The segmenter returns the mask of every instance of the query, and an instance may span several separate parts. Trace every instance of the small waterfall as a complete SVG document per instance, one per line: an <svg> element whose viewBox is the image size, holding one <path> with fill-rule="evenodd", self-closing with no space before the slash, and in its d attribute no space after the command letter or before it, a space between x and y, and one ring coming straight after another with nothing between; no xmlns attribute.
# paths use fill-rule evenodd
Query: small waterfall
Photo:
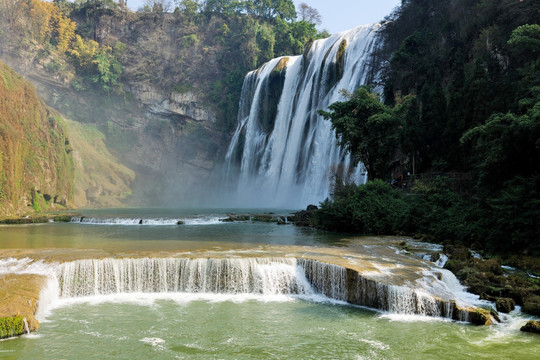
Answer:
<svg viewBox="0 0 540 360"><path fill-rule="evenodd" d="M435 263L438 267L443 268L448 260L448 256L444 254L440 254L439 257L439 258Z"/></svg>
<svg viewBox="0 0 540 360"><path fill-rule="evenodd" d="M31 333L30 332L29 326L26 318L23 318L23 321L24 329L26 333L27 334Z"/></svg>
<svg viewBox="0 0 540 360"><path fill-rule="evenodd" d="M60 298L137 292L150 293L176 292L244 294L248 293L273 295L282 294L299 294L308 295L313 293L312 288L299 271L295 259L278 258L228 259L188 259L166 258L143 258L139 259L103 259L81 260L62 264L58 270L58 278L60 286Z"/></svg>
<svg viewBox="0 0 540 360"><path fill-rule="evenodd" d="M243 87L238 117L238 125L227 151L225 162L225 182L230 188L233 204L251 207L284 207L295 208L304 207L306 203L317 203L329 195L333 175L337 173L345 179L361 183L365 181L366 175L363 166L354 167L349 157L339 147L330 123L317 114L318 109L325 109L333 102L343 100L340 90L344 89L351 92L373 79L372 52L381 44L377 33L381 25L375 24L356 28L309 44L301 56L276 58L246 76Z"/></svg>
<svg viewBox="0 0 540 360"><path fill-rule="evenodd" d="M71 217L71 223L74 223L88 225L120 225L127 226L138 225L161 226L169 226L181 224L184 225L213 225L222 223L221 221L225 217L209 216L202 216L204 217L188 218L142 218L120 217L113 218L89 217Z"/></svg>
<svg viewBox="0 0 540 360"><path fill-rule="evenodd" d="M405 283L400 286L365 276L355 270L310 259L280 257L276 258L231 258L225 259L203 258L155 258L89 259L56 264L47 264L41 261L33 262L29 259L12 259L0 260L0 269L9 274L15 269L18 273L34 273L49 276L49 282L41 292L38 316L43 319L50 308L54 308L58 298L63 299L92 296L133 293L189 293L238 295L249 294L266 296L281 295L294 295L309 299L320 299L321 295L327 298L382 310L396 314L420 315L450 318L467 321L466 307L481 305L476 295L468 294L452 273L447 270L436 268L424 271L423 275L414 283Z"/></svg>

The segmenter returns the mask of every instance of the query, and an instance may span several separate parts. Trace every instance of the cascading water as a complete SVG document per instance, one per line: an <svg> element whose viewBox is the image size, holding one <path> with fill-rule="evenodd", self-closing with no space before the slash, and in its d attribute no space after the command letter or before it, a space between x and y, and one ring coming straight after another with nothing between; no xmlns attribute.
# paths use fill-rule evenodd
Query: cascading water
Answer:
<svg viewBox="0 0 540 360"><path fill-rule="evenodd" d="M153 258L129 259L80 260L63 264L57 269L60 286L60 297L74 297L138 292L143 293L155 293L176 292L199 293L257 294L268 295L290 294L311 295L313 291L310 285L297 267L296 259L275 258L231 259L203 259Z"/></svg>
<svg viewBox="0 0 540 360"><path fill-rule="evenodd" d="M460 311L455 305L468 306L477 300L469 295L449 271L435 268L431 271L427 271L414 283L407 282L402 285L389 284L347 268L310 259L289 257L264 258L217 258L153 258L91 259L49 264L39 261L9 259L0 261L0 273L38 274L48 276L48 286L41 292L39 314L47 314L45 307L54 307L57 299L66 299L135 293L145 293L206 294L211 297L222 295L254 295L273 298L277 296L296 296L317 301L337 301L366 306L396 314L419 315L465 319L466 315L456 314Z"/></svg>
<svg viewBox="0 0 540 360"><path fill-rule="evenodd" d="M372 53L380 43L378 33L380 24L357 27L350 31L334 35L328 39L318 40L309 45L302 56L276 58L265 64L259 69L248 74L245 79L241 97L237 128L229 147L225 161L225 176L233 194L229 204L247 206L298 208L303 207L308 203L317 203L329 195L333 174L358 183L365 182L366 175L362 165L355 167L343 150L339 147L330 123L317 114L318 109L326 109L331 103L343 100L342 89L352 92L357 88L371 80L373 69L371 65Z"/></svg>

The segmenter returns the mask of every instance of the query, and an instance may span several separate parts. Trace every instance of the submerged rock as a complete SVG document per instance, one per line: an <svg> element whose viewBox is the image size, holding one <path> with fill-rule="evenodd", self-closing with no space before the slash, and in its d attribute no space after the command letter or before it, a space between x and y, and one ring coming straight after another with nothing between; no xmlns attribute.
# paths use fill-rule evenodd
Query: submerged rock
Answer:
<svg viewBox="0 0 540 360"><path fill-rule="evenodd" d="M520 330L524 332L530 332L540 334L540 321L534 321L530 320L532 321L528 321Z"/></svg>

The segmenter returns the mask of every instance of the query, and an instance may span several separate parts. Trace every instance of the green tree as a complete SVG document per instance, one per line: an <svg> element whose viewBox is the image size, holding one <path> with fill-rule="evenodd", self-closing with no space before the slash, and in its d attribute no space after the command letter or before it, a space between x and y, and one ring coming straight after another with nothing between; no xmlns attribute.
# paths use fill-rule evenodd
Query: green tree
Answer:
<svg viewBox="0 0 540 360"><path fill-rule="evenodd" d="M318 111L324 118L331 121L340 145L344 147L351 155L355 163L362 162L367 170L369 179L386 179L388 174L390 160L399 147L401 123L393 111L383 104L377 94L371 93L367 87L362 86L352 94L344 93L348 101L332 103L329 107L329 111Z"/></svg>

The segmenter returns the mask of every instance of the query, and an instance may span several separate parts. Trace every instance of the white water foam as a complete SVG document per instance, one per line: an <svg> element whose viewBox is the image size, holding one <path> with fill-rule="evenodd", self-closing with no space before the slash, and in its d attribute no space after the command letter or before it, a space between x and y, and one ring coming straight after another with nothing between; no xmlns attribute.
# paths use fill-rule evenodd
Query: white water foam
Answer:
<svg viewBox="0 0 540 360"><path fill-rule="evenodd" d="M188 225L210 225L223 224L222 220L227 217L209 216L200 216L202 217L176 218L139 218L117 217L113 218L101 217L73 217L71 220L72 223L87 225L108 225L137 226L141 226L145 225L150 226L165 226Z"/></svg>

